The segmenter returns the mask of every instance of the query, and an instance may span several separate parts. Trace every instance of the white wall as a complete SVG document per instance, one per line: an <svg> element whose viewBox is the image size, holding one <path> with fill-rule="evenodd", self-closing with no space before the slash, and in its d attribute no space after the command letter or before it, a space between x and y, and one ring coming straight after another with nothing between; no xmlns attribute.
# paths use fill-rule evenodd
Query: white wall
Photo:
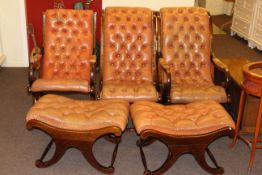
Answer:
<svg viewBox="0 0 262 175"><path fill-rule="evenodd" d="M0 44L2 44L2 51L3 53L6 57L6 59L3 66L10 67L24 67L28 66L28 56L26 28L25 8L25 4L24 0L0 0L0 40L1 40Z"/></svg>
<svg viewBox="0 0 262 175"><path fill-rule="evenodd" d="M233 2L227 2L224 0L198 0L198 2L199 6L207 8L207 9L210 13L212 15L219 15L224 14L231 15L233 6Z"/></svg>
<svg viewBox="0 0 262 175"><path fill-rule="evenodd" d="M194 6L195 0L103 0L102 3L102 7L103 9L108 6L129 6L142 7L146 7L150 8L154 10L159 10L159 8L164 7L181 6Z"/></svg>

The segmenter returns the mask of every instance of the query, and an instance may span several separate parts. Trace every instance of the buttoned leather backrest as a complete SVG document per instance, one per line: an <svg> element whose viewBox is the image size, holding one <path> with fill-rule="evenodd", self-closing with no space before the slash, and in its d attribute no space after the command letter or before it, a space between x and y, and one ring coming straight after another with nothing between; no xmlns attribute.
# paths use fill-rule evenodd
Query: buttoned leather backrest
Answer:
<svg viewBox="0 0 262 175"><path fill-rule="evenodd" d="M161 49L163 58L168 62L171 68L172 80L172 84L202 84L200 85L212 83L211 72L211 65L210 58L211 44L212 34L210 30L209 16L207 11L203 8L195 7L190 7L188 8L164 8L160 10L161 18Z"/></svg>
<svg viewBox="0 0 262 175"><path fill-rule="evenodd" d="M49 79L77 79L90 80L90 67L89 62L93 49L93 11L83 10L75 10L55 9L52 10L47 10L45 14L45 26L44 33L45 31L44 48L44 55L42 73L42 78Z"/></svg>
<svg viewBox="0 0 262 175"><path fill-rule="evenodd" d="M103 81L112 80L119 80L123 81L127 80L136 81L152 81L152 58L153 54L152 23L152 13L150 9L144 8L114 7L106 8L105 13L103 31L104 42L103 45L104 54L103 63Z"/></svg>

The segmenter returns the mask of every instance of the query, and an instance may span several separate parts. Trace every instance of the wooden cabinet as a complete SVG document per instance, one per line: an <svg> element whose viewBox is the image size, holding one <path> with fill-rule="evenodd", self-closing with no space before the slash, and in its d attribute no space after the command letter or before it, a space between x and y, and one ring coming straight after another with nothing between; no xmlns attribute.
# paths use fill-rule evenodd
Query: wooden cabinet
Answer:
<svg viewBox="0 0 262 175"><path fill-rule="evenodd" d="M236 34L245 39L248 40L248 46L252 48L256 47L261 50L262 50L262 0L236 0L234 12L233 21L231 29L231 35L232 35Z"/></svg>

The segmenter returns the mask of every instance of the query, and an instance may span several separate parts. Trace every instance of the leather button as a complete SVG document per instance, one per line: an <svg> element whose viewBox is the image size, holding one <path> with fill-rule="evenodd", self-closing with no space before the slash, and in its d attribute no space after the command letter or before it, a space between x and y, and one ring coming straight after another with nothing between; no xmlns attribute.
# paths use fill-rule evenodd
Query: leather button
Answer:
<svg viewBox="0 0 262 175"><path fill-rule="evenodd" d="M114 30L115 28L115 27L112 23L109 27L110 30Z"/></svg>
<svg viewBox="0 0 262 175"><path fill-rule="evenodd" d="M111 43L110 46L111 49L115 49L115 44L113 43Z"/></svg>
<svg viewBox="0 0 262 175"><path fill-rule="evenodd" d="M54 24L58 27L62 26L63 24L64 23L60 20L58 21Z"/></svg>
<svg viewBox="0 0 262 175"><path fill-rule="evenodd" d="M174 16L172 19L175 23L178 19L178 18Z"/></svg>
<svg viewBox="0 0 262 175"><path fill-rule="evenodd" d="M167 27L169 30L173 30L173 25L169 24L171 25L167 25L169 26Z"/></svg>
<svg viewBox="0 0 262 175"><path fill-rule="evenodd" d="M205 28L202 24L199 29L202 31L206 30L205 29Z"/></svg>
<svg viewBox="0 0 262 175"><path fill-rule="evenodd" d="M126 50L126 44L124 43L122 43L120 47L122 50Z"/></svg>
<svg viewBox="0 0 262 175"><path fill-rule="evenodd" d="M181 31L185 30L184 29L184 26L180 26L179 29Z"/></svg>
<svg viewBox="0 0 262 175"><path fill-rule="evenodd" d="M122 30L125 30L126 28L125 24L124 26L123 24L121 27Z"/></svg>
<svg viewBox="0 0 262 175"><path fill-rule="evenodd" d="M57 43L60 43L61 42L61 38L59 37L57 37L56 40Z"/></svg>
<svg viewBox="0 0 262 175"><path fill-rule="evenodd" d="M195 16L194 19L197 23L199 21L199 17L197 16Z"/></svg>
<svg viewBox="0 0 262 175"><path fill-rule="evenodd" d="M137 40L142 40L142 35L139 34L137 37Z"/></svg>
<svg viewBox="0 0 262 175"><path fill-rule="evenodd" d="M184 45L182 44L180 44L179 47L179 49L184 49Z"/></svg>
<svg viewBox="0 0 262 175"><path fill-rule="evenodd" d="M184 41L188 41L189 39L189 35L185 35L184 39L186 40Z"/></svg>
<svg viewBox="0 0 262 175"><path fill-rule="evenodd" d="M137 14L137 10L133 10L132 12L133 14Z"/></svg>
<svg viewBox="0 0 262 175"><path fill-rule="evenodd" d="M83 27L83 23L84 22L80 21L76 24L80 27Z"/></svg>
<svg viewBox="0 0 262 175"><path fill-rule="evenodd" d="M178 9L178 13L182 14L183 12L183 10L182 9Z"/></svg>
<svg viewBox="0 0 262 175"><path fill-rule="evenodd" d="M139 21L142 21L142 19L143 18L139 17L138 16L137 21L141 22Z"/></svg>
<svg viewBox="0 0 262 175"><path fill-rule="evenodd" d="M79 34L79 31L77 30L73 30L73 34L75 35Z"/></svg>
<svg viewBox="0 0 262 175"><path fill-rule="evenodd" d="M177 53L175 53L174 56L174 58L179 58L179 54Z"/></svg>
<svg viewBox="0 0 262 175"><path fill-rule="evenodd" d="M130 21L131 19L130 15L129 17L128 15L126 18L127 21Z"/></svg>
<svg viewBox="0 0 262 175"><path fill-rule="evenodd" d="M142 50L145 50L147 48L147 44L143 44L142 46Z"/></svg>
<svg viewBox="0 0 262 175"><path fill-rule="evenodd" d="M66 34L67 33L67 29L65 28L63 28L62 31L62 33Z"/></svg>
<svg viewBox="0 0 262 175"><path fill-rule="evenodd" d="M70 59L70 54L66 54L65 58L66 56L66 59Z"/></svg>
<svg viewBox="0 0 262 175"><path fill-rule="evenodd" d="M167 45L168 48L172 49L173 47L173 43L171 42L170 41Z"/></svg>
<svg viewBox="0 0 262 175"><path fill-rule="evenodd" d="M195 27L194 26L190 26L189 29L190 31L194 31L195 29Z"/></svg>
<svg viewBox="0 0 262 175"><path fill-rule="evenodd" d="M115 36L115 40L118 41L122 39L122 38L120 34L116 34Z"/></svg>
<svg viewBox="0 0 262 175"><path fill-rule="evenodd" d="M78 18L78 15L76 13L72 16L75 18Z"/></svg>
<svg viewBox="0 0 262 175"><path fill-rule="evenodd" d="M134 24L132 27L133 30L136 30L137 28L136 24L135 26Z"/></svg>
<svg viewBox="0 0 262 175"><path fill-rule="evenodd" d="M72 39L71 38L67 38L67 43L71 43Z"/></svg>
<svg viewBox="0 0 262 175"><path fill-rule="evenodd" d="M147 28L147 25L143 25L142 31L143 30L147 30L148 26Z"/></svg>
<svg viewBox="0 0 262 175"><path fill-rule="evenodd" d="M54 34L57 34L57 29L56 28L52 28L51 32Z"/></svg>
<svg viewBox="0 0 262 175"><path fill-rule="evenodd" d="M126 56L127 59L130 59L131 58L131 54L127 53Z"/></svg>
<svg viewBox="0 0 262 175"><path fill-rule="evenodd" d="M184 21L186 22L189 21L188 17L184 17Z"/></svg>
<svg viewBox="0 0 262 175"><path fill-rule="evenodd" d="M115 20L117 21L121 21L121 18L120 17L116 17Z"/></svg>
<svg viewBox="0 0 262 175"><path fill-rule="evenodd" d="M53 52L56 48L55 45L51 45L50 48Z"/></svg>
<svg viewBox="0 0 262 175"><path fill-rule="evenodd" d="M68 27L73 26L73 20L72 22L71 20L67 22L67 26L70 26Z"/></svg>
<svg viewBox="0 0 262 175"><path fill-rule="evenodd" d="M173 38L174 41L178 40L178 35L174 35Z"/></svg>
<svg viewBox="0 0 262 175"><path fill-rule="evenodd" d="M55 57L55 59L60 59L61 56L58 54L56 54Z"/></svg>
<svg viewBox="0 0 262 175"><path fill-rule="evenodd" d="M196 48L195 47L194 44L190 44L189 48L192 50Z"/></svg>
<svg viewBox="0 0 262 175"><path fill-rule="evenodd" d="M132 37L131 38L131 34L127 34L126 36L126 40L129 41L130 41Z"/></svg>
<svg viewBox="0 0 262 175"><path fill-rule="evenodd" d="M195 37L196 42L197 41L200 41L201 39L200 35L197 34Z"/></svg>

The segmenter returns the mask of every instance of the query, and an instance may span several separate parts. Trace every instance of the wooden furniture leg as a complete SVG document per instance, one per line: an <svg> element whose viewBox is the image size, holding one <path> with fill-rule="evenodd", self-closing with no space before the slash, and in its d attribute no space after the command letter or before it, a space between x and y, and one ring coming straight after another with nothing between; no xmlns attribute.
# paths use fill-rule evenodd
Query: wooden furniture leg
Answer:
<svg viewBox="0 0 262 175"><path fill-rule="evenodd" d="M120 128L116 127L109 127L95 130L85 131L75 131L56 128L43 123L36 120L33 120L27 123L27 128L30 130L36 128L41 130L45 132L53 138L47 146L40 159L36 161L36 166L40 168L44 168L52 165L59 161L62 157L66 151L68 149L73 147L79 149L82 153L86 160L95 168L100 171L104 173L114 173L114 167L113 167L117 153L118 147L122 133ZM100 164L95 158L92 149L95 142L100 138L109 135L115 135L109 139L114 139L116 145L112 157L111 164L107 167ZM51 159L47 161L43 161L46 155L50 149L53 143L55 143L56 147L55 153Z"/></svg>
<svg viewBox="0 0 262 175"><path fill-rule="evenodd" d="M218 165L213 155L207 147L215 140L223 136L233 136L234 132L233 130L226 128L220 130L209 133L204 135L194 136L176 136L164 134L157 131L151 130L146 130L140 133L140 138L138 141L138 145L140 148L140 152L143 164L145 169L144 174L147 175L158 175L162 174L168 170L176 161L180 156L187 153L192 154L202 169L212 174L224 174L224 169ZM168 153L167 158L161 167L153 171L148 169L146 160L145 155L143 151L143 147L148 145L153 140L157 140L165 144L168 149ZM206 152L215 166L214 168L209 166L206 161L205 156Z"/></svg>

